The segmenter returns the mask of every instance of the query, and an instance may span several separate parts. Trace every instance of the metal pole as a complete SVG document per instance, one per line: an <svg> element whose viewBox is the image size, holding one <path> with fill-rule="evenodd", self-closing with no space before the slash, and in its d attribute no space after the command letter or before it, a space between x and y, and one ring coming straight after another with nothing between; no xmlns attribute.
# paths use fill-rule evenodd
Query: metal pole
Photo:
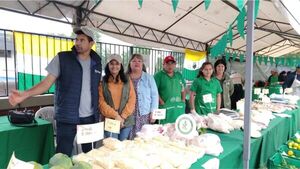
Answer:
<svg viewBox="0 0 300 169"><path fill-rule="evenodd" d="M247 3L247 22L246 53L246 68L245 95L245 106L244 111L245 109L244 116L244 136L243 155L244 167L242 168L249 169L250 151L250 145L251 137L250 139L251 127L251 122L250 124L251 117L251 113L252 93L252 84L253 64L253 41L254 21L254 6L255 0L249 0Z"/></svg>

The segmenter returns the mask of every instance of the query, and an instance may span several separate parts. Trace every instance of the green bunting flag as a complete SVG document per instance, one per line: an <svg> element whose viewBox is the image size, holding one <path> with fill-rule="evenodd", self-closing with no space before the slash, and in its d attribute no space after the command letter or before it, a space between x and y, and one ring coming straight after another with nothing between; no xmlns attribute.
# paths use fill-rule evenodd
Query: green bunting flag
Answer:
<svg viewBox="0 0 300 169"><path fill-rule="evenodd" d="M244 54L240 54L239 57L240 63L244 62Z"/></svg>
<svg viewBox="0 0 300 169"><path fill-rule="evenodd" d="M242 11L242 9L244 5L244 0L237 0L237 6L240 11Z"/></svg>
<svg viewBox="0 0 300 169"><path fill-rule="evenodd" d="M237 57L237 53L233 53L232 56L232 57L233 60L234 62Z"/></svg>
<svg viewBox="0 0 300 169"><path fill-rule="evenodd" d="M244 23L246 14L246 10L244 7L241 12L240 10L240 12L237 18L237 25L238 31L240 35L243 39L245 38L244 35Z"/></svg>
<svg viewBox="0 0 300 169"><path fill-rule="evenodd" d="M258 56L258 61L260 65L262 62L262 56Z"/></svg>
<svg viewBox="0 0 300 169"><path fill-rule="evenodd" d="M257 60L257 56L254 55L253 58L253 63L255 64Z"/></svg>
<svg viewBox="0 0 300 169"><path fill-rule="evenodd" d="M227 34L225 33L219 41L218 43L220 43L220 47L219 50L220 48L220 53L219 54L225 53L224 52L227 45Z"/></svg>
<svg viewBox="0 0 300 169"><path fill-rule="evenodd" d="M225 55L226 62L228 62L230 57L230 53L228 52L226 52Z"/></svg>
<svg viewBox="0 0 300 169"><path fill-rule="evenodd" d="M179 0L172 0L173 11L176 12L177 7Z"/></svg>
<svg viewBox="0 0 300 169"><path fill-rule="evenodd" d="M204 0L205 6L205 10L207 10L208 9L211 2L211 0Z"/></svg>
<svg viewBox="0 0 300 169"><path fill-rule="evenodd" d="M278 65L279 65L280 59L281 58L277 57L275 59L275 64Z"/></svg>
<svg viewBox="0 0 300 169"><path fill-rule="evenodd" d="M230 45L232 47L233 36L232 25L231 23L230 25L227 32L227 38Z"/></svg>
<svg viewBox="0 0 300 169"><path fill-rule="evenodd" d="M138 0L139 6L141 8L142 8L143 0Z"/></svg>
<svg viewBox="0 0 300 169"><path fill-rule="evenodd" d="M283 56L279 59L281 60L281 65L285 65L285 56Z"/></svg>
<svg viewBox="0 0 300 169"><path fill-rule="evenodd" d="M270 64L273 65L274 61L273 59L275 59L273 57L269 57Z"/></svg>
<svg viewBox="0 0 300 169"><path fill-rule="evenodd" d="M254 20L255 21L258 15L259 10L259 6L260 2L259 0L255 0L255 7Z"/></svg>
<svg viewBox="0 0 300 169"><path fill-rule="evenodd" d="M268 56L265 56L263 57L265 65L267 65L268 61Z"/></svg>

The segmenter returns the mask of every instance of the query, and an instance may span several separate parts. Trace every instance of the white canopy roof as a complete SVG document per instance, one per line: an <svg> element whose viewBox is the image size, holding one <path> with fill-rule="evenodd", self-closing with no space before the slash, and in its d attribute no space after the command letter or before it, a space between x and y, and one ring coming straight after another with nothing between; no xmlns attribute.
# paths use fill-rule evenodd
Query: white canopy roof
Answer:
<svg viewBox="0 0 300 169"><path fill-rule="evenodd" d="M223 1L212 0L210 6L206 12L203 1L195 0L179 0L178 6L175 13L172 8L171 0L144 0L142 7L139 9L138 0L95 0L91 1L81 0L69 0L51 1L45 0L33 1L22 0L18 1L0 1L0 9L12 11L58 21L75 25L75 20L82 25L87 25L92 26L107 34L122 40L136 45L160 48L165 48L177 51L183 51L184 48L188 48L202 51L206 50L206 45L214 45L222 36L227 30L229 26L239 14L239 10L236 6L236 0ZM290 24L288 18L278 10L272 1L260 1L260 6L258 16L255 23L254 40L254 51L259 54L274 56L281 56L290 53L300 53L300 37ZM246 41L240 38L235 24L233 27L233 44L228 50L235 50L246 51Z"/></svg>

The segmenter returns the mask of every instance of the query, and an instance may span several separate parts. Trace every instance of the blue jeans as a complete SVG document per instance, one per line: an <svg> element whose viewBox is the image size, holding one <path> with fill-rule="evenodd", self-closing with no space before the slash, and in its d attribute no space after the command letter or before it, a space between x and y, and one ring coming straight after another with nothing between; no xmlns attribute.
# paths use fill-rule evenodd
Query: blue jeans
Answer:
<svg viewBox="0 0 300 169"><path fill-rule="evenodd" d="M120 130L120 134L110 132L106 131L104 133L105 138L112 137L117 139L121 141L126 140L127 140L131 131L133 127L134 126L128 126L130 127L125 127Z"/></svg>

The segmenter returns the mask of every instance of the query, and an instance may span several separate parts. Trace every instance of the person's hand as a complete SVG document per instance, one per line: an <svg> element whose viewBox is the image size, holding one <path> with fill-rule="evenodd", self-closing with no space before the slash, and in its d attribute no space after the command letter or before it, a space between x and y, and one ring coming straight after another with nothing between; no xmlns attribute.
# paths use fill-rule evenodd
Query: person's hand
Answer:
<svg viewBox="0 0 300 169"><path fill-rule="evenodd" d="M124 126L124 119L119 115L114 119L120 121L120 128L123 128Z"/></svg>
<svg viewBox="0 0 300 169"><path fill-rule="evenodd" d="M164 105L165 103L161 98L159 101L159 105Z"/></svg>
<svg viewBox="0 0 300 169"><path fill-rule="evenodd" d="M23 93L22 93L17 90L13 89L12 91L11 89L11 92L9 96L9 103L13 106L15 106L25 100L26 98Z"/></svg>
<svg viewBox="0 0 300 169"><path fill-rule="evenodd" d="M153 115L151 111L150 116L150 123L152 124L157 120L152 118Z"/></svg>
<svg viewBox="0 0 300 169"><path fill-rule="evenodd" d="M196 109L191 109L190 113L191 112L192 114L196 114L198 113L194 110Z"/></svg>

